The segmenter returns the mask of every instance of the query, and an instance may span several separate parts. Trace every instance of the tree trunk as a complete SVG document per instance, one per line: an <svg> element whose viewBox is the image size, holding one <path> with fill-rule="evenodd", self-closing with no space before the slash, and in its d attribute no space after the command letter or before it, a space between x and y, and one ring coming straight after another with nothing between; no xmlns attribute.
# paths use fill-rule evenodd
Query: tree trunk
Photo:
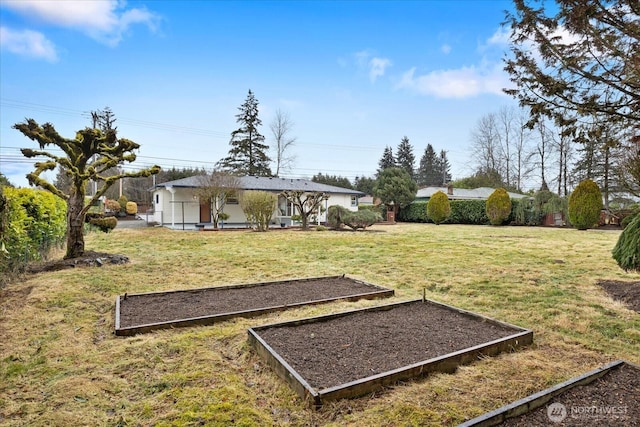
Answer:
<svg viewBox="0 0 640 427"><path fill-rule="evenodd" d="M66 253L64 257L66 259L81 257L84 253L84 222L85 216L82 212L84 205L84 197L76 192L73 191L67 202L67 246Z"/></svg>

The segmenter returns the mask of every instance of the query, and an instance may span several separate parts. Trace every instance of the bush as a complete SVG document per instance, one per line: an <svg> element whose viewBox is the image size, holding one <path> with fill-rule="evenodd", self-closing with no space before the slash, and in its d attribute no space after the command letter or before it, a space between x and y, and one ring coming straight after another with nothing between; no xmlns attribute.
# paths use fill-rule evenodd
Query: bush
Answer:
<svg viewBox="0 0 640 427"><path fill-rule="evenodd" d="M0 257L0 272L12 272L20 270L30 261L40 260L46 257L52 247L62 245L66 231L66 206L63 200L46 191L26 188L20 189L2 187L3 194L0 198Z"/></svg>
<svg viewBox="0 0 640 427"><path fill-rule="evenodd" d="M328 208L327 221L330 227L336 229L341 229L345 225L353 230L364 229L382 220L382 216L379 213L369 209L353 212L339 205L333 205Z"/></svg>
<svg viewBox="0 0 640 427"><path fill-rule="evenodd" d="M490 223L486 213L486 201L482 200L452 200L451 203L452 212L447 222L457 224L464 224L485 225Z"/></svg>
<svg viewBox="0 0 640 427"><path fill-rule="evenodd" d="M439 191L431 196L427 205L427 214L428 218L432 220L437 226L444 221L450 216L451 212L451 206L448 197L443 191Z"/></svg>
<svg viewBox="0 0 640 427"><path fill-rule="evenodd" d="M640 215L635 215L634 219L630 222L620 235L619 239L612 252L613 257L621 268L627 271L631 271L640 272Z"/></svg>
<svg viewBox="0 0 640 427"><path fill-rule="evenodd" d="M530 198L511 199L512 207L511 215L509 218L510 223L514 225L524 225L531 226L540 225L541 221L541 216L536 210L534 201Z"/></svg>
<svg viewBox="0 0 640 427"><path fill-rule="evenodd" d="M268 229L269 223L277 207L277 195L264 191L245 191L240 198L240 205L248 220L257 231L267 231Z"/></svg>
<svg viewBox="0 0 640 427"><path fill-rule="evenodd" d="M101 231L107 233L114 229L117 225L117 218L113 216L109 217L95 218L90 219L89 223L97 228Z"/></svg>
<svg viewBox="0 0 640 427"><path fill-rule="evenodd" d="M377 222L383 220L379 213L372 211L364 210L355 212L348 211L348 214L346 218L344 218L344 224L350 228L354 230L361 229L365 229L370 226Z"/></svg>
<svg viewBox="0 0 640 427"><path fill-rule="evenodd" d="M133 215L137 214L138 210L136 202L130 201L126 203L126 213L129 215Z"/></svg>
<svg viewBox="0 0 640 427"><path fill-rule="evenodd" d="M625 229L637 216L640 216L640 210L639 212L631 213L631 214L624 217L620 222L620 224L621 228Z"/></svg>
<svg viewBox="0 0 640 427"><path fill-rule="evenodd" d="M466 224L485 225L489 223L486 213L486 202L483 200L450 200L451 211L449 218L444 222L452 224ZM425 223L430 222L427 213L427 202L415 202L400 210L398 216L398 221Z"/></svg>
<svg viewBox="0 0 640 427"><path fill-rule="evenodd" d="M329 206L327 213L327 222L330 227L335 229L339 229L343 227L344 223L344 219L349 213L348 209L338 205Z"/></svg>
<svg viewBox="0 0 640 427"><path fill-rule="evenodd" d="M489 220L492 225L502 225L510 216L512 208L511 200L508 194L504 188L498 188L490 195L486 202L486 213Z"/></svg>
<svg viewBox="0 0 640 427"><path fill-rule="evenodd" d="M569 220L572 225L580 230L585 230L597 224L603 207L603 202L601 193L599 188L595 182L591 180L585 180L580 182L571 195L569 199L568 212Z"/></svg>
<svg viewBox="0 0 640 427"><path fill-rule="evenodd" d="M116 200L111 199L107 199L105 203L105 205L106 209L112 212L119 212L121 208L120 207L120 203Z"/></svg>
<svg viewBox="0 0 640 427"><path fill-rule="evenodd" d="M121 195L118 200L119 208L119 212L126 213L126 206L128 202L127 196Z"/></svg>

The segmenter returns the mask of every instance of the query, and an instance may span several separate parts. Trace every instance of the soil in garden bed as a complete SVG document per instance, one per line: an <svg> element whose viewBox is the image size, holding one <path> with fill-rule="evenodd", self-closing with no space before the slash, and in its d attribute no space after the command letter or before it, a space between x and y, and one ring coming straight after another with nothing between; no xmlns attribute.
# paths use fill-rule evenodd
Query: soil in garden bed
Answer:
<svg viewBox="0 0 640 427"><path fill-rule="evenodd" d="M631 309L637 312L640 312L640 281L636 282L613 281L609 280L608 281L602 280L597 283L603 287L608 294L615 300L623 302Z"/></svg>
<svg viewBox="0 0 640 427"><path fill-rule="evenodd" d="M640 426L640 369L626 364L614 369L589 384L574 387L553 398L545 405L533 411L514 418L508 419L499 426L506 427L525 427L547 426L551 425L564 427L571 426ZM552 422L548 414L548 406L557 403L564 405L566 416L561 422Z"/></svg>
<svg viewBox="0 0 640 427"><path fill-rule="evenodd" d="M384 288L379 287L345 277L336 276L310 279L284 281L265 284L231 287L217 287L180 291L120 296L120 327L125 328L156 323L166 322L245 311L296 304L327 299L345 297L384 290Z"/></svg>
<svg viewBox="0 0 640 427"><path fill-rule="evenodd" d="M316 390L324 389L428 360L432 358L512 335L520 331L482 320L440 306L419 302L400 305L389 310L360 312L328 320L291 326L275 326L259 330L258 334L303 378Z"/></svg>

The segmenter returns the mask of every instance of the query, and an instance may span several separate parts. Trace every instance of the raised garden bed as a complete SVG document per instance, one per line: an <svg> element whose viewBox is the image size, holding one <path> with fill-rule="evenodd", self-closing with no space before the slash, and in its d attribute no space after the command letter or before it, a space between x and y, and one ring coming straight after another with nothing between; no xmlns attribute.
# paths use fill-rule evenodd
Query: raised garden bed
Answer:
<svg viewBox="0 0 640 427"><path fill-rule="evenodd" d="M534 338L531 331L429 300L417 300L251 328L248 332L250 343L258 354L304 399L317 408L327 401L363 395L393 383L434 372L454 372L459 365L472 362L482 355L489 356L530 344Z"/></svg>
<svg viewBox="0 0 640 427"><path fill-rule="evenodd" d="M393 290L371 284L342 275L239 285L159 292L121 295L116 298L115 321L115 334L121 336L127 336L161 329L210 324L235 317L249 317L299 306L326 303L338 300L374 299L393 296Z"/></svg>
<svg viewBox="0 0 640 427"><path fill-rule="evenodd" d="M530 427L555 425L562 426L602 426L606 425L627 426L640 426L640 367L624 361L617 361L577 377L461 424L459 427L485 427L499 425L505 427L525 426Z"/></svg>

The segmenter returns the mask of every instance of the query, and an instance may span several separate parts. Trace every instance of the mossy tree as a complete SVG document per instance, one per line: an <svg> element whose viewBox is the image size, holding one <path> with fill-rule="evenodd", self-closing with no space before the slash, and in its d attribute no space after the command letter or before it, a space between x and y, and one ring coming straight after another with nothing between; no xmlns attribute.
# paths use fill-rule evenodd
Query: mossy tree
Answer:
<svg viewBox="0 0 640 427"><path fill-rule="evenodd" d="M640 215L636 215L634 219L628 224L622 232L617 243L612 252L614 258L620 267L626 271L633 271L640 272Z"/></svg>
<svg viewBox="0 0 640 427"><path fill-rule="evenodd" d="M504 188L498 188L488 197L486 204L486 213L489 220L492 225L502 225L509 217L511 212L512 206L511 200L507 192Z"/></svg>
<svg viewBox="0 0 640 427"><path fill-rule="evenodd" d="M427 205L427 216L437 225L443 222L450 216L451 212L451 206L447 195L443 191L438 191L430 197L429 201Z"/></svg>
<svg viewBox="0 0 640 427"><path fill-rule="evenodd" d="M121 172L108 176L108 171L125 162L133 162L137 158L133 151L139 148L139 144L124 138L117 138L115 131L103 132L96 129L86 128L77 132L74 139L68 139L61 136L50 122L40 126L34 119L28 119L23 123L16 124L12 127L30 139L38 142L40 150L22 149L23 155L28 158L49 158L44 161L35 163L35 170L26 176L31 185L40 187L67 201L67 225L66 229L67 243L65 259L81 257L84 253L84 226L86 214L90 208L113 184L126 177L146 177L159 172L161 167L155 166L135 172ZM54 170L58 165L67 170L71 178L71 185L66 193L39 175L44 172ZM95 193L89 202L85 203L87 185L91 180L103 183L102 187ZM65 155L60 156L44 150L50 146L58 147ZM92 162L94 156L98 159Z"/></svg>
<svg viewBox="0 0 640 427"><path fill-rule="evenodd" d="M588 179L579 183L572 193L569 199L568 210L569 221L574 227L580 230L585 230L594 226L598 223L600 213L603 208L603 202L602 195L598 186L594 181Z"/></svg>

